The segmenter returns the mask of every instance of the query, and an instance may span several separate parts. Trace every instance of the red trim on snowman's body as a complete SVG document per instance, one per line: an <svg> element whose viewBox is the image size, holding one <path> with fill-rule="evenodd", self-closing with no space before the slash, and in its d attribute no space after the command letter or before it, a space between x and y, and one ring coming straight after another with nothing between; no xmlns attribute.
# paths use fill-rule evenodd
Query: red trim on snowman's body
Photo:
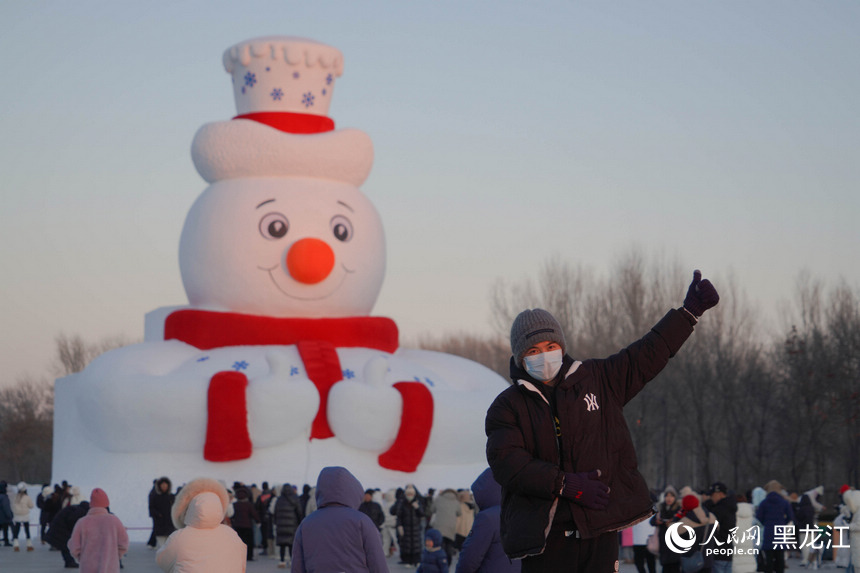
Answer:
<svg viewBox="0 0 860 573"><path fill-rule="evenodd" d="M326 439L334 436L325 414L329 390L342 379L342 371L336 349L340 347L372 348L392 354L399 347L397 325L389 318L377 317L321 318L283 318L186 309L173 312L165 319L164 340L179 340L202 350L231 346L260 345L296 345L309 377L320 393L320 406L311 428L311 439ZM217 373L211 378L208 394L208 416L204 459L217 462L250 458L252 447L247 426L247 377L239 372L226 371ZM428 388L420 382L404 381L392 385L403 397L403 408L398 433L392 446L379 456L380 467L398 471L415 472L428 446L433 420L433 398Z"/></svg>

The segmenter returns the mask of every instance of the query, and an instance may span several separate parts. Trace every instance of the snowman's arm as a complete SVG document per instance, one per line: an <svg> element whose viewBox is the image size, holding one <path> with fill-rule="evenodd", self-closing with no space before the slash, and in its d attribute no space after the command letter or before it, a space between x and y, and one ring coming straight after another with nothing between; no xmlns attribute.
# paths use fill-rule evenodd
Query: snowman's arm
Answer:
<svg viewBox="0 0 860 573"><path fill-rule="evenodd" d="M466 392L439 390L432 390L434 408L431 435L423 459L424 463L465 464L480 463L485 457L486 437L484 433L484 419L488 408L497 394L493 391L481 391Z"/></svg>
<svg viewBox="0 0 860 573"><path fill-rule="evenodd" d="M328 419L336 436L349 446L380 453L379 462L384 468L412 472L424 461L439 463L470 463L484 458L483 420L487 407L506 385L501 378L480 365L465 360L431 352L429 362L442 366L446 374L452 377L463 371L478 380L468 382L443 377L439 372L420 368L426 375L409 378L406 373L415 371L415 364L398 353L395 357L377 357L367 362L361 378L341 381L331 389L327 411ZM468 386L479 389L464 390ZM417 355L411 352L409 359Z"/></svg>
<svg viewBox="0 0 860 573"><path fill-rule="evenodd" d="M145 342L129 345L111 350L95 358L84 371L89 375L96 377L105 376L116 377L118 372L131 375L140 374L144 375L161 376L168 374L189 361L201 355L201 350L178 340L169 341Z"/></svg>
<svg viewBox="0 0 860 573"><path fill-rule="evenodd" d="M61 379L56 383L72 388L79 421L90 440L108 451L123 452L166 451L184 452L201 451L208 440L207 426L222 426L223 419L213 419L213 409L221 401L227 416L237 416L238 423L245 424L254 447L275 446L304 435L319 406L319 395L314 385L306 376L292 374L291 361L295 359L278 351L267 353L268 373L247 378L240 372L207 368L211 361L196 362L201 352L181 342L171 341L159 343L143 343L107 353L83 372ZM243 378L235 383L221 384L226 376ZM161 349L169 366L169 370L160 361ZM217 391L219 400L212 401L212 391Z"/></svg>
<svg viewBox="0 0 860 573"><path fill-rule="evenodd" d="M497 395L509 386L508 382L496 373L481 364L458 356L432 351L401 348L395 355L396 359L403 360L426 367L436 375L426 380L433 398L434 410L432 432L424 459L427 463L473 463L484 458L486 439L484 432L484 420L487 410Z"/></svg>

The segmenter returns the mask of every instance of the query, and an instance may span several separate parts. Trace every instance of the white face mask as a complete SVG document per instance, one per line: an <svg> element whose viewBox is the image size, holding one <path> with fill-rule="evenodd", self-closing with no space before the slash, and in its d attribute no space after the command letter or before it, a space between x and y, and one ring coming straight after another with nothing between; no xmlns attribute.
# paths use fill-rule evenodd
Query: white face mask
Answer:
<svg viewBox="0 0 860 573"><path fill-rule="evenodd" d="M545 382L553 379L558 373L561 367L563 358L563 353L561 349L554 350L533 355L524 356L523 361L524 369L534 378L540 381Z"/></svg>

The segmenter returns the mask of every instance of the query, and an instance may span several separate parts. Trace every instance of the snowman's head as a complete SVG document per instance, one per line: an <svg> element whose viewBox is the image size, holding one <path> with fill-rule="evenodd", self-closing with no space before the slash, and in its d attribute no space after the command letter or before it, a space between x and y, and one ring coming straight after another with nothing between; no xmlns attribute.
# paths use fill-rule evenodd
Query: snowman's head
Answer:
<svg viewBox="0 0 860 573"><path fill-rule="evenodd" d="M224 52L224 68L231 74L239 116L230 121L206 124L196 133L191 156L199 173L210 185L190 209L180 240L180 268L189 303L198 308L271 316L310 317L342 317L368 315L379 293L385 270L385 245L381 222L373 206L358 188L366 180L373 163L373 143L365 133L352 129L336 130L327 113L335 81L344 68L340 50L311 40L286 36L272 36L243 41Z"/></svg>
<svg viewBox="0 0 860 573"><path fill-rule="evenodd" d="M385 270L385 243L381 221L374 207L358 188L347 183L313 178L270 178L233 179L215 182L197 200L188 214L180 241L180 264L183 281L190 303L195 307L270 316L321 317L361 316L369 314L379 293Z"/></svg>

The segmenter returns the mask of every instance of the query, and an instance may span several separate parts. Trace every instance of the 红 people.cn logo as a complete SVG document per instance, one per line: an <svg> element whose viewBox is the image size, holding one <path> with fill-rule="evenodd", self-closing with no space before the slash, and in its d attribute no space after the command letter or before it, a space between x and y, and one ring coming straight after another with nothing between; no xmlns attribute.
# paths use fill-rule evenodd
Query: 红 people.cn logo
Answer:
<svg viewBox="0 0 860 573"><path fill-rule="evenodd" d="M683 554L689 551L696 542L696 535L694 529L679 522L670 525L667 529L665 535L665 541L668 548L675 553ZM690 536L689 540L680 534L679 530L682 526Z"/></svg>

